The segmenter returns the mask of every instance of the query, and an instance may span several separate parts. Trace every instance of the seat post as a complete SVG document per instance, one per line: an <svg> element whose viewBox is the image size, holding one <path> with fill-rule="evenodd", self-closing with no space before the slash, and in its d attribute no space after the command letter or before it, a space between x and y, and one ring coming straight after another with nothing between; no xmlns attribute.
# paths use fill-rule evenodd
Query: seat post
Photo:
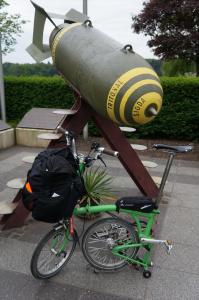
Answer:
<svg viewBox="0 0 199 300"><path fill-rule="evenodd" d="M174 158L176 154L177 153L173 151L168 153L170 153L170 154L165 168L161 182L158 193L158 195L155 201L157 207L158 207L161 199L164 188L170 171L173 161Z"/></svg>

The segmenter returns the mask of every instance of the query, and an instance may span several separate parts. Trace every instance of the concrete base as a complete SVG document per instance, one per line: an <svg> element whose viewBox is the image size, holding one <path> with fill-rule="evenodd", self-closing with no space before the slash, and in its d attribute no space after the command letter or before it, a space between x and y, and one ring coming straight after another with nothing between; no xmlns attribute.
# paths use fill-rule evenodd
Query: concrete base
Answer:
<svg viewBox="0 0 199 300"><path fill-rule="evenodd" d="M12 128L8 129L0 131L0 149L4 149L12 146L15 144L15 135L14 130L15 129Z"/></svg>
<svg viewBox="0 0 199 300"><path fill-rule="evenodd" d="M32 147L42 147L46 148L48 145L50 141L51 140L47 140L39 139L38 136L39 134L46 133L53 133L54 130L45 130L39 129L21 128L16 128L16 142L18 145L22 145Z"/></svg>
<svg viewBox="0 0 199 300"><path fill-rule="evenodd" d="M33 108L29 111L28 111L22 119L17 126L16 131L16 140L17 144L32 147L42 147L46 148L50 142L50 140L47 140L38 138L38 135L46 133L53 133L56 129L63 121L65 117L65 115L58 115L53 113L54 109L56 108L51 109L47 108Z"/></svg>

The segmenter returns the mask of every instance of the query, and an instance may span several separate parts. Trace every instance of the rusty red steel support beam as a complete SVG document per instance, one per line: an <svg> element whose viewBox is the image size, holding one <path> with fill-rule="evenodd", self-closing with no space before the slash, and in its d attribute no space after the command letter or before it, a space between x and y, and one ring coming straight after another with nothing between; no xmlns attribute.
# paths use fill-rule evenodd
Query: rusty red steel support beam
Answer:
<svg viewBox="0 0 199 300"><path fill-rule="evenodd" d="M81 100L80 94L78 95L75 103L72 108L78 111L73 115L68 115L62 124L62 127L65 129L74 131L76 135L79 135L83 129L86 123L91 119L93 119L104 137L112 149L119 152L119 158L124 167L137 186L143 194L149 197L156 197L158 193L158 189L154 182L139 158L136 152L132 148L128 141L124 136L118 126L111 121L104 118L98 115L85 101ZM20 190L12 202L20 202L12 214L3 216L0 223L4 225L1 230L9 229L15 227L19 227L23 225L26 219L30 212L23 206L22 199L22 191ZM59 145L59 140L54 140L50 142L49 147L55 147Z"/></svg>
<svg viewBox="0 0 199 300"><path fill-rule="evenodd" d="M152 178L145 167L143 165L139 157L128 141L124 136L119 127L114 123L109 120L102 117L96 114L94 114L93 118L97 126L100 130L103 136L106 140L112 149L119 152L119 159L124 167L139 189L143 194L149 197L154 198L158 195L158 189Z"/></svg>
<svg viewBox="0 0 199 300"><path fill-rule="evenodd" d="M24 222L28 216L30 212L25 208L23 204L21 199L22 197L22 190L20 189L14 199L13 202L19 202L19 203L15 209L12 214L6 215L3 216L0 222L1 225L3 225L1 229L4 230L10 229L16 227L20 227L24 225Z"/></svg>

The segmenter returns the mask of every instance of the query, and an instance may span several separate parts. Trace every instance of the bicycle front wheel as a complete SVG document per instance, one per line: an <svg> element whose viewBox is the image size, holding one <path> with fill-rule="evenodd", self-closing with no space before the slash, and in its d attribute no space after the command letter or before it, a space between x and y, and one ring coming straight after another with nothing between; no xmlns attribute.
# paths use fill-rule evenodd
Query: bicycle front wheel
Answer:
<svg viewBox="0 0 199 300"><path fill-rule="evenodd" d="M88 262L95 268L105 270L115 270L121 268L127 264L127 259L121 258L117 256L112 253L112 249L116 246L120 246L124 245L128 243L137 243L138 241L137 235L132 225L125 221L117 218L106 218L98 221L90 226L85 233L83 237L82 244L82 250L85 257ZM134 248L132 247L120 252L127 257L133 258L137 255L138 248Z"/></svg>
<svg viewBox="0 0 199 300"><path fill-rule="evenodd" d="M49 278L57 274L70 259L75 249L76 243L76 238L70 235L69 230L63 227L58 230L54 229L44 236L44 238L40 241L35 250L32 257L30 266L32 275L38 279L44 279Z"/></svg>

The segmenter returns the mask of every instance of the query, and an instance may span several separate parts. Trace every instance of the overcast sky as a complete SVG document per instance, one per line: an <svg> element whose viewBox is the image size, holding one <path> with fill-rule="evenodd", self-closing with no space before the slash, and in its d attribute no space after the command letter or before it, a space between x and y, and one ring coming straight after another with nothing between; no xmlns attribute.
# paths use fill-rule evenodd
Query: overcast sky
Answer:
<svg viewBox="0 0 199 300"><path fill-rule="evenodd" d="M141 34L139 35L132 33L131 26L131 16L138 13L142 8L143 0L88 0L88 14L94 26L116 40L124 44L132 44L135 52L136 52L146 58L154 58L152 51L146 44L147 42L147 38ZM32 41L32 36L34 16L34 8L29 0L6 0L10 5L7 10L11 13L20 13L23 19L30 20L27 24L23 25L23 29L24 33L17 40L17 44L14 52L13 52L3 57L3 62L26 63L34 63L34 61L25 50ZM82 12L82 0L33 0L49 12L64 14L70 9L74 8ZM45 40L47 40L52 29L50 22L46 22ZM61 20L55 20L58 25Z"/></svg>

